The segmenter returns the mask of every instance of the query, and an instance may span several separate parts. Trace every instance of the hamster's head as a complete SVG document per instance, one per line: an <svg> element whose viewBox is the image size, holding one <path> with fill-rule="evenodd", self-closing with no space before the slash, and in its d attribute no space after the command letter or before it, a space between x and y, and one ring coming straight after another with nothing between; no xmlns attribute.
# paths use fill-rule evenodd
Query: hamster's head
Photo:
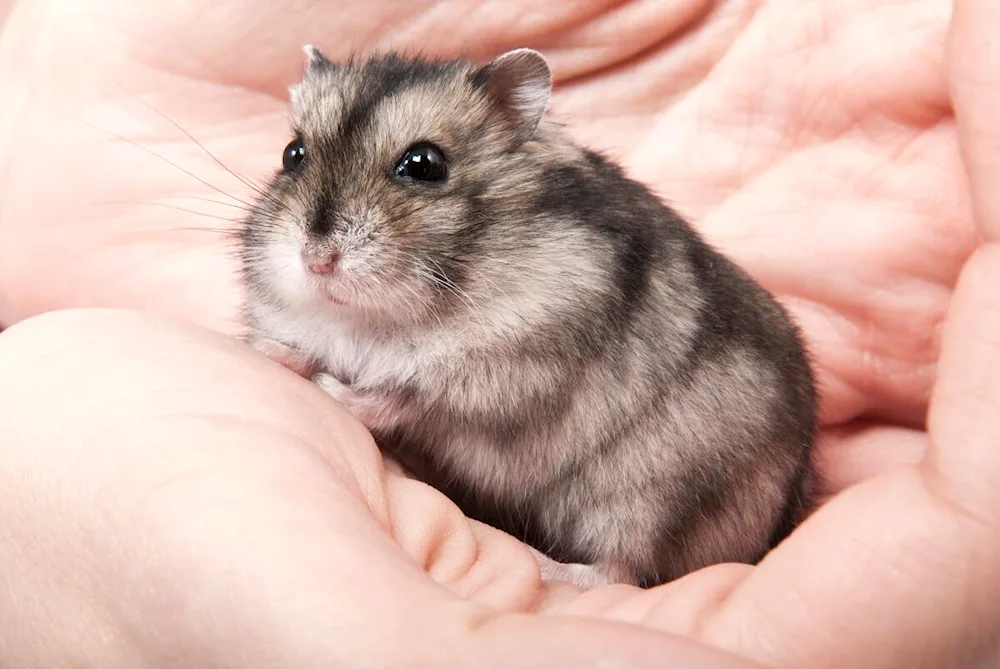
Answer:
<svg viewBox="0 0 1000 669"><path fill-rule="evenodd" d="M292 88L292 138L281 157L281 167L256 205L243 234L243 260L251 294L288 308L332 312L347 318L394 323L426 321L462 303L462 282L481 255L489 253L482 234L503 219L505 226L525 205L517 193L517 185L544 113L551 88L551 73L542 55L528 49L511 51L482 66L462 61L430 61L387 55L336 64L309 46L303 80Z"/></svg>

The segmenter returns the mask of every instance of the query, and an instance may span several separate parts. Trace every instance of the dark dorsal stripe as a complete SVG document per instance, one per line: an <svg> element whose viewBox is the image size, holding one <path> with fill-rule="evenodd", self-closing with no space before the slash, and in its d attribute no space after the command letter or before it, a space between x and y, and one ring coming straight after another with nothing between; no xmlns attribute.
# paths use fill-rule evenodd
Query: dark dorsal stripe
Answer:
<svg viewBox="0 0 1000 669"><path fill-rule="evenodd" d="M340 125L339 133L342 141L348 143L369 128L374 111L383 101L409 88L422 84L438 80L449 71L458 67L457 62L432 62L406 60L393 53L384 56L371 58L362 65L358 76L365 84L344 115Z"/></svg>

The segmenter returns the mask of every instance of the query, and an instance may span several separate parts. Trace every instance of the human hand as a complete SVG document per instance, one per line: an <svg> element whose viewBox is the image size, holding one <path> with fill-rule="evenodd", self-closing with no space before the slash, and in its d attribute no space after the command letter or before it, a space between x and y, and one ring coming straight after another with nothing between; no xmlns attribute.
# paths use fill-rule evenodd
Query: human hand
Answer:
<svg viewBox="0 0 1000 669"><path fill-rule="evenodd" d="M591 113L578 127L580 134L618 151L633 170L693 216L707 235L782 296L805 327L823 384L825 423L822 465L834 488L921 455L926 435L921 425L936 361L939 325L958 269L973 245L973 232L938 55L943 46L948 2L793 3L776 0L737 21L741 3L725 3L670 50L653 48L636 61L616 67L624 44L649 46L675 27L667 19L630 21L612 12L610 22L639 26L643 40L609 39L616 47L586 50L579 45L601 40L600 20L576 22L573 32L551 26L534 39L482 23L512 43L476 42L478 22L466 19L440 48L457 50L465 40L491 52L522 43L543 47L560 72L580 75L558 91L557 108L572 119ZM241 50L217 38L233 20L225 11L188 23L174 13L191 6L129 10L89 2L83 11L112 36L86 78L52 87L59 69L82 52L80 18L49 12L41 30L56 30L36 62L45 61L31 121L16 143L5 137L0 153L19 157L3 193L0 249L17 249L16 255L0 257L0 318L9 322L50 307L77 304L147 305L227 330L238 297L208 233L181 229L206 226L195 217L137 215L141 207L112 216L87 215L83 203L112 199L151 199L165 193L218 197L217 193L188 188L169 165L136 172L132 145L83 144L90 128L52 118L53 110L117 122L124 112L145 126L159 118L109 82L158 94L150 102L183 126L244 175L270 170L283 128L278 97L299 64L263 48ZM714 570L652 594L624 593L608 613L679 631L783 665L806 657L808 666L912 660L930 666L963 635L938 619L940 601L930 622L902 615L918 593L893 589L884 569L906 566L898 574L952 576L955 560L992 549L962 532L936 569L926 571L940 525L956 520L919 502L905 510L917 490L888 492L914 470L905 469L852 491L828 507L757 570ZM356 28L316 4L301 15L317 32L289 33L287 53L308 40L336 55L335 36ZM281 37L267 34L270 4L239 16L277 50L286 48ZM160 71L183 26L195 25L187 61ZM9 37L24 40L39 3L12 18L4 54L18 54ZM176 162L198 155L187 137L177 132L179 144L151 144ZM600 599L620 591L606 591L564 601L561 611L593 612ZM975 592L962 610L983 632L987 610ZM637 4L628 10L696 11L699 4ZM64 173L59 198L41 197L54 169ZM918 635L905 652L884 642L898 631ZM965 440L956 430L930 437L934 445ZM858 617L859 608L896 627L888 631ZM193 109L189 100L211 93L215 104ZM212 137L222 119L236 135ZM975 571L988 593L996 575ZM824 590L822 578L833 571L842 581ZM112 166L104 175L87 171L93 162ZM674 621L634 612L648 606ZM89 255L75 262L70 251L88 247ZM872 515L873 500L893 500ZM836 282L820 286L817 270ZM911 565L907 550L923 548ZM867 592L879 605L856 600ZM135 127L111 128L131 137ZM449 23L440 7L434 21ZM347 17L371 17L359 9ZM854 421L872 415L878 423Z"/></svg>
<svg viewBox="0 0 1000 669"><path fill-rule="evenodd" d="M616 585L585 592L540 583L537 565L522 545L496 530L468 520L439 493L415 481L385 472L371 438L317 387L227 338L126 312L59 312L27 320L0 336L0 392L5 440L0 456L0 505L4 519L0 556L0 665L29 669L67 666L133 669L176 667L547 667L751 667L748 662L710 650L717 645L776 667L979 667L996 660L1000 553L996 531L1000 462L991 446L999 439L1000 349L996 342L1000 251L994 244L971 261L953 308L935 403L930 456L920 469L881 477L851 489L820 510L758 567L722 565L648 591Z"/></svg>
<svg viewBox="0 0 1000 669"><path fill-rule="evenodd" d="M694 220L707 237L742 264L787 304L805 331L822 386L824 478L836 489L899 462L916 461L923 449L922 423L937 355L939 326L959 268L973 246L974 236L942 70L950 0L710 2L706 0L564 3L538 13L531 2L395 3L313 0L291 11L284 2L237 2L125 5L104 0L40 0L20 5L4 33L0 58L2 213L0 220L0 324L66 305L148 308L234 333L240 296L228 234L255 193L241 179L265 180L277 166L286 138L286 87L300 75L302 43L313 42L333 58L388 45L485 59L514 46L534 46L547 53L556 75L554 110L584 140L607 150Z"/></svg>
<svg viewBox="0 0 1000 669"><path fill-rule="evenodd" d="M648 629L580 616L546 615L559 588L540 584L537 564L524 547L506 534L466 519L445 497L421 483L384 471L376 446L361 426L317 387L223 336L125 312L62 311L27 320L0 335L0 401L4 442L0 452L0 507L3 516L0 562L0 666L21 669L75 667L109 669L325 667L661 667L665 659L689 668L750 669L751 663Z"/></svg>

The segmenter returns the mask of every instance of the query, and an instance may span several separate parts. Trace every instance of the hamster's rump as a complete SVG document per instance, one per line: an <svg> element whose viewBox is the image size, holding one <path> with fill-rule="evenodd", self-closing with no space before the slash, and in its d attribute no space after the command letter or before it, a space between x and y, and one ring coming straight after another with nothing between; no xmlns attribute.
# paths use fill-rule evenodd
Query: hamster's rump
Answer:
<svg viewBox="0 0 1000 669"><path fill-rule="evenodd" d="M468 515L511 533L559 561L595 564L613 580L646 585L665 582L699 567L726 561L754 562L791 530L806 498L816 401L811 369L797 329L777 302L742 270L704 242L675 212L603 155L575 144L544 115L551 79L542 57L520 49L481 67L465 61L432 62L393 54L336 65L313 50L305 77L293 95L293 152L248 220L242 240L248 321L256 338L280 340L381 408L366 420L378 443L421 478L450 496ZM311 271L309 258L335 258L335 270Z"/></svg>

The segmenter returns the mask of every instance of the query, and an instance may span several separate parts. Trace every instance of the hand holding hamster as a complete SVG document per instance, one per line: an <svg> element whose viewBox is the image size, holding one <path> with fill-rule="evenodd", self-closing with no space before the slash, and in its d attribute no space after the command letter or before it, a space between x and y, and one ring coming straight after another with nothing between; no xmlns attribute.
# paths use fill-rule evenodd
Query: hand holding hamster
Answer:
<svg viewBox="0 0 1000 669"><path fill-rule="evenodd" d="M787 297L808 338L824 397L818 458L824 494L837 495L757 568L706 569L653 593L618 588L537 607L529 597L513 615L485 608L466 582L441 578L440 560L501 578L503 595L535 588L535 576L515 558L490 563L488 547L478 546L471 563L444 527L469 529L439 495L377 472L362 435L298 386L254 366L237 347L193 347L190 334L165 345L163 322L155 315L144 338L101 312L102 328L43 318L5 331L3 508L9 512L3 569L10 587L0 666L57 666L61 650L89 665L135 668L137 656L204 666L205 651L240 667L273 666L309 656L314 663L458 666L476 662L597 667L616 649L631 666L695 665L678 656L678 638L732 651L770 667L979 666L996 656L997 584L998 509L998 388L996 258L979 252L952 289L972 247L973 211L980 212L980 239L998 238L989 155L997 146L997 51L981 48L992 39L993 0L957 1L950 82L938 56L950 15L934 2L814 3L769 3L734 25L731 11L714 11L687 27L659 18L639 24L616 3L564 3L547 39L558 42L558 101L579 134L619 147L628 168L668 192L767 286ZM399 40L437 42L441 23L462 22L462 46L529 41L535 22L499 29L488 12L464 18L461 5L387 5L314 3L290 14L283 3L125 3L96 0L74 12L46 11L49 2L19 3L0 51L3 113L15 131L0 153L8 172L0 220L0 322L6 327L46 309L96 304L155 309L231 332L230 307L239 297L215 234L189 229L219 220L150 205L94 206L95 200L164 201L224 216L228 209L189 204L221 195L153 156L58 115L99 105L117 120L109 129L142 142L227 191L236 181L165 120L120 91L119 83L141 81L143 94L242 176L278 162L286 107L278 94L296 68L294 37L305 26L332 45L356 41L357 27L377 19ZM137 474L199 463L225 452L203 479L205 494L168 485L175 551L167 552L131 514L149 498L119 496L103 516L83 480L105 474L104 491L137 494ZM323 477L323 461L284 488L263 485L256 473L292 468L316 452L351 466L328 471L357 493L332 500L309 494ZM263 422L190 423L178 401L203 420L207 403L229 400ZM132 439L138 415L166 415L173 427L156 424L162 450ZM396 504L393 520L406 532L378 532L386 498ZM170 593L181 606L116 606ZM605 49L593 49L593 28L622 30ZM403 558L415 539L438 563ZM156 557L108 570L146 545ZM655 37L660 45L632 58L638 35ZM80 618L102 600L121 615ZM162 362L161 373L135 375L135 364ZM94 51L93 27L117 35ZM309 526L325 550L298 545ZM669 13L690 10L690 3L648 3ZM220 585L220 576L239 580L241 596ZM236 481L242 500L218 500ZM286 457L273 457L282 424ZM313 527L299 522L318 513L329 521ZM937 337L949 301L958 307ZM251 581L240 577L254 563L263 567ZM202 93L206 84L224 93L208 101ZM935 379L929 428L922 423ZM285 607L294 600L308 603L295 616ZM202 616L177 617L192 602ZM817 11L824 12L826 31L815 31ZM948 85L963 93L949 106ZM87 461L76 469L67 448ZM81 588L62 587L74 574Z"/></svg>
<svg viewBox="0 0 1000 669"><path fill-rule="evenodd" d="M773 298L738 267L706 244L686 222L606 157L575 144L545 115L551 84L550 70L540 53L523 49L505 53L483 67L464 61L426 61L393 54L338 64L310 47L304 80L292 90L294 138L284 151L283 164L246 223L241 245L251 338L287 345L317 382L370 429L381 447L416 476L448 495L469 516L505 530L558 563L582 565L573 578L579 583L620 582L651 587L715 562L756 562L791 530L808 498L816 400L812 372L796 328Z"/></svg>

